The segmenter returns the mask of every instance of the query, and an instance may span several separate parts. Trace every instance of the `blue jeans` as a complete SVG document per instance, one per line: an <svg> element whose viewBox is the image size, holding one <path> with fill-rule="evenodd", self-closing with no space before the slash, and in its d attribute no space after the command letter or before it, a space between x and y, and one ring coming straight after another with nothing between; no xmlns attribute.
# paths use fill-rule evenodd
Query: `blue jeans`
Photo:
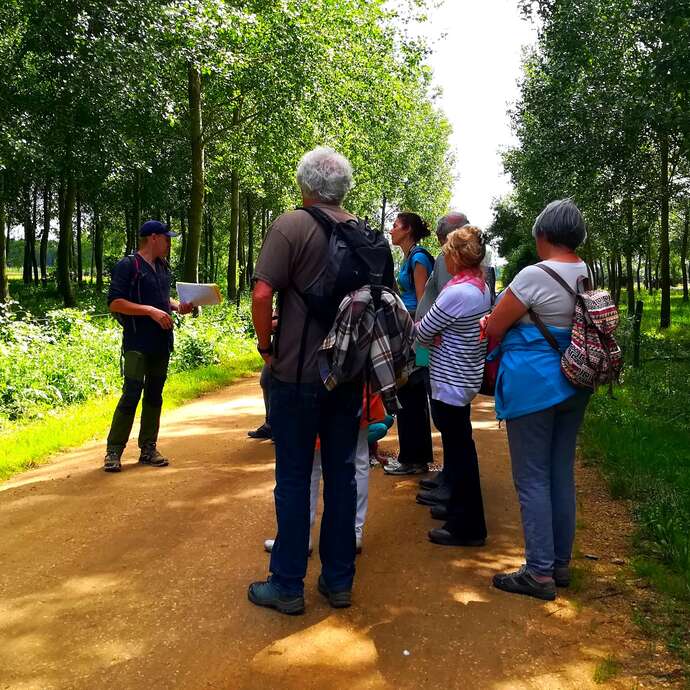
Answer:
<svg viewBox="0 0 690 690"><path fill-rule="evenodd" d="M270 391L270 422L276 450L276 484L274 492L278 531L270 560L271 581L285 594L302 595L307 566L310 525L310 482L317 434L320 439L324 488L323 492L324 504L320 536L320 556L322 564L322 574L329 589L337 591L351 590L355 571L355 523L356 505L355 458L362 403L362 384L342 384L330 393L321 383L286 383L272 377Z"/></svg>
<svg viewBox="0 0 690 690"><path fill-rule="evenodd" d="M576 439L590 396L589 391L578 391L575 395L558 404L537 412L506 421L513 476L521 508L527 568L535 574L552 577L554 567L567 566L570 562L575 533L576 501L574 471Z"/></svg>

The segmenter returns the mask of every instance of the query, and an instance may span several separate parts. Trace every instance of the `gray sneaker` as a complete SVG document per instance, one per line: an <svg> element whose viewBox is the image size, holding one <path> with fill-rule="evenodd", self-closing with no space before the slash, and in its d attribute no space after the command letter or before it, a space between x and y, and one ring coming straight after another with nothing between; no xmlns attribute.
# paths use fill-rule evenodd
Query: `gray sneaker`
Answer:
<svg viewBox="0 0 690 690"><path fill-rule="evenodd" d="M530 596L543 600L552 601L556 598L556 586L553 579L545 582L541 582L535 579L525 565L516 572L496 574L493 578L493 586L503 591Z"/></svg>
<svg viewBox="0 0 690 690"><path fill-rule="evenodd" d="M106 452L104 460L104 471L113 473L121 471L121 459L119 452L110 450Z"/></svg>
<svg viewBox="0 0 690 690"><path fill-rule="evenodd" d="M157 449L155 444L148 444L141 449L141 453L139 459L139 463L154 467L166 467L169 463L168 459L161 455Z"/></svg>

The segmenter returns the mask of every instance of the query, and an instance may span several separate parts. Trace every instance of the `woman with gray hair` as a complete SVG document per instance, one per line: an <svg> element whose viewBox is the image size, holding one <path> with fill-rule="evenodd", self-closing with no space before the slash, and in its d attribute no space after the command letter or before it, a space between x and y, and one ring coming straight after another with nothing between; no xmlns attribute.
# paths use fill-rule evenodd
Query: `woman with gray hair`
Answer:
<svg viewBox="0 0 690 690"><path fill-rule="evenodd" d="M496 385L496 418L506 421L513 476L521 507L526 556L526 564L516 572L497 574L493 579L494 586L502 590L549 600L556 599L556 586L567 587L570 581L569 565L574 540L576 507L574 473L576 438L591 393L572 386L561 372L559 354L547 341L535 323L535 313L546 326L563 351L570 343L575 299L548 271L556 272L574 291L588 274L587 266L575 251L586 238L585 222L577 206L569 199L551 202L537 218L532 232L541 262L520 271L506 290L492 314L482 321L483 333L501 340L501 359Z"/></svg>

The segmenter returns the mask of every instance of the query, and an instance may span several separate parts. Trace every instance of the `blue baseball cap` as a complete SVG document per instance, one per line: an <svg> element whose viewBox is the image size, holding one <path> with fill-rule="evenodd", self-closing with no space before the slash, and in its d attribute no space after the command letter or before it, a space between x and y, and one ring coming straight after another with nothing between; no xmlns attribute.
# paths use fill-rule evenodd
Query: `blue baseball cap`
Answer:
<svg viewBox="0 0 690 690"><path fill-rule="evenodd" d="M144 237L156 234L163 234L169 237L177 237L178 233L171 231L169 226L157 220L148 220L139 228L139 236Z"/></svg>

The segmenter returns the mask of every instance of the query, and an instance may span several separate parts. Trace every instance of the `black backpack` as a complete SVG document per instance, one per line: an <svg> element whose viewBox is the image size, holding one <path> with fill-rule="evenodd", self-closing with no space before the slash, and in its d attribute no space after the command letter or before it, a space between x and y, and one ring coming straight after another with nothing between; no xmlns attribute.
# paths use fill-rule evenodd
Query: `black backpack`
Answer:
<svg viewBox="0 0 690 690"><path fill-rule="evenodd" d="M301 209L310 214L318 223L324 231L329 241L327 259L322 270L300 294L307 307L310 317L317 321L324 329L329 330L334 322L340 303L346 295L366 285L379 288L391 279L386 280L387 269L392 273L392 263L390 246L383 233L374 231L365 220L360 219L337 222L317 206Z"/></svg>
<svg viewBox="0 0 690 690"><path fill-rule="evenodd" d="M136 252L124 257L129 260L130 264L135 269L129 285L128 301L135 302L140 304L141 302L140 279L141 275L140 260ZM116 312L111 312L114 319L124 328L128 317L126 315ZM138 298L139 299L135 299L135 291ZM136 331L136 326L133 327Z"/></svg>
<svg viewBox="0 0 690 690"><path fill-rule="evenodd" d="M391 249L383 233L374 231L366 220L354 219L339 223L317 206L299 209L311 215L328 237L328 249L323 268L303 291L296 290L308 308L298 358L297 381L301 380L308 331L312 320L316 321L324 330L329 331L334 323L340 303L346 295L366 285L372 285L375 303L379 301L382 287L393 287L394 277ZM278 304L278 327L274 340L274 346L277 356L281 328L282 296L280 292Z"/></svg>

